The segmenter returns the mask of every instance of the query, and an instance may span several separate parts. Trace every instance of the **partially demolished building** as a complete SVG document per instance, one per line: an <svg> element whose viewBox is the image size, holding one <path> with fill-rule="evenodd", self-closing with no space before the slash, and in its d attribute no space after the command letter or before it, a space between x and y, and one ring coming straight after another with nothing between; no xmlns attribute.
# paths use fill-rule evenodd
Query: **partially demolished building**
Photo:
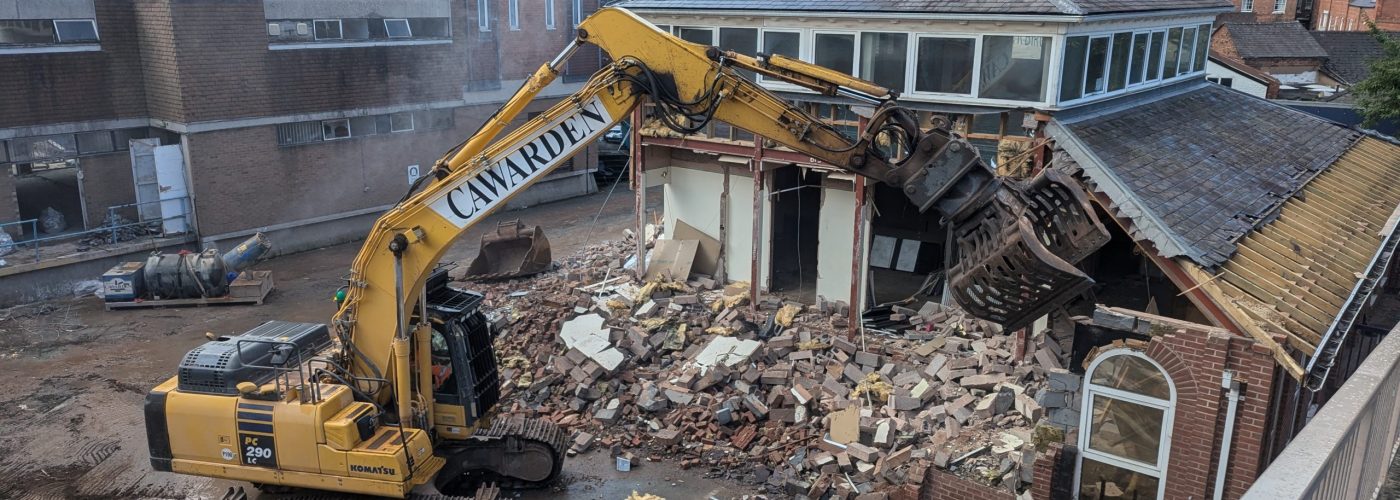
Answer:
<svg viewBox="0 0 1400 500"><path fill-rule="evenodd" d="M1002 175L1027 179L1048 168L1072 175L1090 194L1114 239L1081 266L1097 281L1093 291L1016 337L1046 335L1059 346L1064 366L1084 377L1063 408L1050 408L1046 420L1068 432L1036 463L1035 497L1239 497L1395 322L1381 296L1391 272L1400 189L1388 180L1400 172L1400 145L1207 82L1204 76L1213 18L1232 4L1214 0L1015 2L963 0L944 2L837 1L631 0L622 4L685 39L747 54L779 53L847 72L897 90L927 126L943 120L970 140ZM753 297L776 297L849 312L848 329L897 335L919 330L896 305L913 307L941 296L941 272L949 263L946 228L890 191L718 122L690 137L671 134L641 111L633 181L640 201L651 189L665 191L663 227L667 238L700 240L696 271L726 282L748 281ZM852 131L863 125L861 107L760 79L767 87ZM941 476L928 487L943 499L981 495Z"/></svg>

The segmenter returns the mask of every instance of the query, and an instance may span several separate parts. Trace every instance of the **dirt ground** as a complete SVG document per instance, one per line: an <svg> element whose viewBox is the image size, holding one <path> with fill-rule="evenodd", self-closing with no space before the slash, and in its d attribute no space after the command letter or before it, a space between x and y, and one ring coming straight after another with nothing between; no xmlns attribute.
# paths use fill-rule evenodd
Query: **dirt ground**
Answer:
<svg viewBox="0 0 1400 500"><path fill-rule="evenodd" d="M148 463L142 409L145 391L173 374L179 360L187 351L206 341L204 333L237 334L270 319L325 323L335 310L331 298L359 245L346 244L273 259L258 266L273 271L278 287L265 305L172 309L143 309L106 312L95 297L35 304L0 312L0 379L6 383L0 394L0 498L219 498L229 488L244 484L151 471ZM703 479L701 471L682 471L673 464L648 463L631 472L616 472L606 453L595 453L567 461L561 490L524 493L526 498L622 498L635 489L674 498L731 497L751 491L720 479ZM498 220L516 219L544 226L557 258L589 243L622 237L622 229L634 226L633 194L623 185L604 206L605 193L495 215L464 236L448 257L457 261L475 255L480 233ZM658 210L660 198L649 199L652 211ZM592 222L602 208L596 227Z"/></svg>

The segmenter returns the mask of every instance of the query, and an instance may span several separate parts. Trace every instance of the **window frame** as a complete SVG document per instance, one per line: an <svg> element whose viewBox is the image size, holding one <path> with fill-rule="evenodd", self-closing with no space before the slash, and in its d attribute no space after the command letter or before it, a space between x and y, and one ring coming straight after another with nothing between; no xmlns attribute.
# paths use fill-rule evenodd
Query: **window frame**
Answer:
<svg viewBox="0 0 1400 500"><path fill-rule="evenodd" d="M1187 26L1183 28L1183 34L1181 44L1179 48L1179 55L1176 75L1180 76L1184 74L1188 74L1195 73L1194 62L1198 37L1197 31L1199 26ZM1190 50L1187 50L1187 42L1189 38L1190 44ZM1186 71L1181 70L1184 63Z"/></svg>
<svg viewBox="0 0 1400 500"><path fill-rule="evenodd" d="M387 114L390 122L390 133L396 133L411 132L415 130L416 128L414 113L409 111L405 111L403 112L391 113ZM408 118L408 128L397 128L394 124L395 117L400 115L406 115Z"/></svg>
<svg viewBox="0 0 1400 500"><path fill-rule="evenodd" d="M508 20L508 26L511 31L520 31L519 0L507 0Z"/></svg>
<svg viewBox="0 0 1400 500"><path fill-rule="evenodd" d="M902 88L897 90L901 94L905 93L910 85L912 74L914 53L912 41L915 33L904 31L878 30L858 30L855 36L855 50L853 60L855 68L850 74L864 80L874 82L870 78L855 71L862 67L863 45L864 34L881 35L899 35L904 37L905 45L904 60L905 64ZM974 52L981 55L981 40L977 44L979 48Z"/></svg>
<svg viewBox="0 0 1400 500"><path fill-rule="evenodd" d="M923 32L911 33L911 39L906 70L906 90L901 94L916 96L969 98L976 99L979 94L981 82L981 67L983 44L983 35L973 34ZM917 91L918 48L921 41L926 38L941 39L972 39L973 43L970 94L957 93Z"/></svg>
<svg viewBox="0 0 1400 500"><path fill-rule="evenodd" d="M1080 422L1078 442L1079 450L1076 459L1072 494L1078 497L1082 488L1081 475L1085 458L1140 474L1155 477L1158 481L1157 498L1164 498L1166 488L1174 421L1175 404L1178 400L1178 393L1174 380L1162 365L1140 351L1127 348L1118 348L1101 352L1093 360L1082 376ZM1156 466L1090 448L1089 443L1093 429L1093 399L1096 395L1162 410L1163 414ZM1103 362L1119 356L1135 357L1146 361L1163 375L1169 389L1169 399L1165 400L1120 389L1098 385L1091 382L1093 375Z"/></svg>
<svg viewBox="0 0 1400 500"><path fill-rule="evenodd" d="M544 0L545 4L544 11L544 17L546 30L556 30L556 23L555 0Z"/></svg>
<svg viewBox="0 0 1400 500"><path fill-rule="evenodd" d="M490 13L490 0L477 0L478 29L482 32L491 32Z"/></svg>
<svg viewBox="0 0 1400 500"><path fill-rule="evenodd" d="M345 40L342 20L338 18L334 19L313 19L311 29L314 41L329 40ZM337 37L333 38L323 38L317 28L320 23L328 23L333 21L337 27Z"/></svg>
<svg viewBox="0 0 1400 500"><path fill-rule="evenodd" d="M697 42L691 42L683 37L681 33L684 30L699 30L708 31L710 34L711 43L707 45L715 46L718 42L718 27L702 26L685 26L677 25L673 27L674 36L690 43L699 43Z"/></svg>
<svg viewBox="0 0 1400 500"><path fill-rule="evenodd" d="M1254 0L1241 0L1241 12L1254 12Z"/></svg>
<svg viewBox="0 0 1400 500"><path fill-rule="evenodd" d="M1131 32L1129 47L1128 74L1126 89L1144 85L1154 81L1147 78L1148 70L1148 63L1151 59L1151 48L1152 30L1136 30ZM1135 84L1132 79L1132 69L1135 64L1139 62L1137 54L1134 51L1139 36L1143 36L1145 40L1145 48L1142 55L1141 68L1138 72L1138 80Z"/></svg>
<svg viewBox="0 0 1400 500"><path fill-rule="evenodd" d="M1105 95L1109 94L1108 87L1109 72L1112 53L1112 39L1114 32L1104 33L1088 35L1088 42L1086 46L1084 66L1084 74L1082 78L1083 90L1080 99L1095 96ZM1095 91L1091 93L1088 86L1088 78L1090 67L1088 63L1092 56L1092 49L1094 41L1098 39L1104 39L1108 48L1105 53L1102 73L1104 81L1103 89ZM1120 92L1123 90L1113 91L1114 92Z"/></svg>
<svg viewBox="0 0 1400 500"><path fill-rule="evenodd" d="M1079 105L1096 100L1135 91L1141 88L1158 86L1191 78L1203 77L1205 73L1204 63L1200 68L1194 66L1194 60L1188 62L1189 71L1185 73L1178 72L1168 78L1164 75L1168 68L1167 53L1171 30L1180 28L1184 42L1186 29L1197 29L1205 23L1191 23L1187 24L1175 24L1136 30L1100 30L1064 33L1058 36L1056 52L1067 56L1066 47L1071 37L1086 37L1090 44L1096 38L1109 38L1109 53L1106 58L1104 72L1106 79L1109 74L1112 52L1112 36L1119 33L1128 32L1133 33L1133 39L1140 34L1146 34L1148 46L1143 67L1142 80L1135 84L1129 83L1122 89L1109 92L1106 80L1104 92L1088 93L1088 58L1091 52L1086 45L1084 65L1085 71L1080 81L1085 85L1084 92L1076 99L1060 101L1057 93L1050 104L1062 109ZM1162 37L1161 44L1155 53L1158 59L1155 69L1155 77L1150 76L1154 69L1150 63L1154 55L1153 46L1153 37L1159 33ZM1057 59L1058 65L1054 67L1054 73L1063 76L1065 59L1063 55ZM1177 57L1172 63L1176 69L1180 70L1183 47L1179 43ZM1208 30L1205 45L1209 47L1212 34ZM1129 69L1132 65L1132 57L1130 53ZM1193 41L1199 41L1199 34Z"/></svg>
<svg viewBox="0 0 1400 500"><path fill-rule="evenodd" d="M95 44L100 43L101 39L100 33L95 19L52 19L51 23L54 29L54 36L55 44ZM93 40L65 41L62 36L61 31L58 27L59 23L81 23L89 24L93 31Z"/></svg>
<svg viewBox="0 0 1400 500"><path fill-rule="evenodd" d="M572 0L571 5L572 24L574 28L577 28L581 23L583 19L582 10L582 0Z"/></svg>
<svg viewBox="0 0 1400 500"><path fill-rule="evenodd" d="M353 129L351 128L350 119L348 118L341 118L337 119L320 120L322 131L322 140L326 142L333 141L346 140L354 137ZM334 122L344 122L347 134L343 137L326 136L326 125Z"/></svg>
<svg viewBox="0 0 1400 500"><path fill-rule="evenodd" d="M1281 14L1287 11L1287 0L1275 0L1273 14Z"/></svg>
<svg viewBox="0 0 1400 500"><path fill-rule="evenodd" d="M407 18L384 18L383 22L385 29L385 35L387 40L404 39L411 39L414 37L411 25ZM403 27L408 31L408 36L393 36L389 27L391 21L403 22Z"/></svg>

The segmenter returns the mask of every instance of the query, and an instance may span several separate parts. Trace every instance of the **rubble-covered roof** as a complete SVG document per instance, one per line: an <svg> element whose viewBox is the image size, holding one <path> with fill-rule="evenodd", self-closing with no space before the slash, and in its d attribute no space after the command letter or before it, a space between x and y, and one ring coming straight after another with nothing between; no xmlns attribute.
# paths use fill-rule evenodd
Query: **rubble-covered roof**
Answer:
<svg viewBox="0 0 1400 500"><path fill-rule="evenodd" d="M1232 3L1222 0L627 0L617 5L630 9L707 10L777 11L814 12L877 12L955 14L965 13L988 14L1031 14L1074 15L1192 9L1213 9L1230 8Z"/></svg>
<svg viewBox="0 0 1400 500"><path fill-rule="evenodd" d="M1231 40L1241 58L1326 58L1328 54L1309 34L1305 28L1296 21L1268 23L1227 23L1222 27L1228 31Z"/></svg>
<svg viewBox="0 0 1400 500"><path fill-rule="evenodd" d="M1369 32L1345 31L1316 31L1311 33L1316 42L1325 50L1328 58L1323 67L1324 71L1343 84L1354 84L1363 80L1369 75L1370 64L1383 55L1383 50L1379 41ZM1394 38L1400 38L1400 32L1390 32L1386 34Z"/></svg>
<svg viewBox="0 0 1400 500"><path fill-rule="evenodd" d="M1357 131L1202 80L1183 83L1147 93L1057 113L1050 127L1051 135L1068 154L1056 158L1056 163L1071 170L1080 169L1093 188L1110 198L1118 215L1132 220L1135 239L1151 241L1163 257L1184 256L1205 267L1218 266L1234 254L1238 239L1275 215L1280 206L1312 178L1338 158L1358 136Z"/></svg>

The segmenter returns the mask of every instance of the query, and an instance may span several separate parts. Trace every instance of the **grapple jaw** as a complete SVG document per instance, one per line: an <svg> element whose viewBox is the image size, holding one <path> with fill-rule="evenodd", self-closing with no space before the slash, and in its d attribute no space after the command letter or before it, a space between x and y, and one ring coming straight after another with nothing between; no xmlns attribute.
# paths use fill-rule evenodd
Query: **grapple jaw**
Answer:
<svg viewBox="0 0 1400 500"><path fill-rule="evenodd" d="M958 304L974 316L1000 324L1007 330L1017 329L1071 300L1092 285L1092 279L1073 265L1108 242L1109 234L1096 217L1082 190L1062 173L1047 170L1028 183L1002 183L991 202L983 209L953 223L953 233L960 257L949 273L951 293Z"/></svg>
<svg viewBox="0 0 1400 500"><path fill-rule="evenodd" d="M517 220L499 222L496 231L482 236L479 254L469 263L464 279L478 281L526 276L548 270L552 262L551 247L540 226L528 227Z"/></svg>

